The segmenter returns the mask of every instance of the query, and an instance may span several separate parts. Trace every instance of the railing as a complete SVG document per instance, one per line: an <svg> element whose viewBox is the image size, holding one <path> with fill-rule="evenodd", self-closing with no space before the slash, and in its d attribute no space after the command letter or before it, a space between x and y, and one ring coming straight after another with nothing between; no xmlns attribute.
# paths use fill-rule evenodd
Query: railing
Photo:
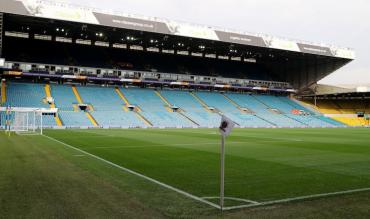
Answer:
<svg viewBox="0 0 370 219"><path fill-rule="evenodd" d="M88 76L100 78L113 78L119 80L129 79L130 80L138 80L150 82L168 82L173 84L184 85L191 83L203 85L209 85L217 87L226 87L230 86L235 87L251 86L254 87L286 89L293 88L288 82L269 81L246 79L229 78L195 75L188 75L172 73L138 71L102 68L96 68L76 66L70 66L49 64L20 62L14 61L5 61L5 68L13 70L21 70L19 71L51 75L69 75L78 77L81 76Z"/></svg>

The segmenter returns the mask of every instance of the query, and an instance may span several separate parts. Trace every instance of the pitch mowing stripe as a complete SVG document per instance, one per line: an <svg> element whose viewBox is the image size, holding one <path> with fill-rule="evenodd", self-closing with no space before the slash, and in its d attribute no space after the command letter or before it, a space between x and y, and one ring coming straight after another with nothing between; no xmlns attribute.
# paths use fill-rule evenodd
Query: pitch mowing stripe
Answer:
<svg viewBox="0 0 370 219"><path fill-rule="evenodd" d="M207 142L203 143L199 142L201 143L191 143L175 144L159 145L151 146L153 145L135 146L130 145L128 146L104 146L88 147L91 148L100 149L104 149L129 148L138 148L155 147L159 147L178 146L190 146L209 145L217 145L220 143L218 142L213 142L215 143ZM251 142L228 142L228 144L242 144L249 143ZM277 142L275 141L258 141L258 143L263 142Z"/></svg>
<svg viewBox="0 0 370 219"><path fill-rule="evenodd" d="M173 191L203 203L209 205L218 209L220 209L220 206L196 196L174 187L163 183L154 179L129 169L121 166L109 161L97 156L80 149L63 142L51 137L50 137L46 135L42 135L49 139L59 143L67 147L78 151L84 154L88 155L92 157L108 164L122 170L142 178L159 185Z"/></svg>
<svg viewBox="0 0 370 219"><path fill-rule="evenodd" d="M359 192L370 191L370 188L360 188L362 189L357 189L341 191L337 192L326 193L310 195L306 196L302 196L291 198L284 199L272 201L262 202L253 204L243 205L238 206L224 207L223 210L230 210L243 208L254 207L270 205L277 204L286 203L296 201L308 200L311 199L328 197L332 196L348 194L355 193Z"/></svg>
<svg viewBox="0 0 370 219"><path fill-rule="evenodd" d="M99 160L117 168L132 174L140 177L154 183L183 195L190 198L211 206L218 209L222 208L218 205L208 201L200 197L196 196L174 187L163 183L152 178L148 177L144 175L116 164L97 156L75 147L68 144L46 135L42 135L49 139L75 150ZM318 198L322 198L327 197L339 195L349 194L359 192L370 191L370 188L360 188L362 189L357 189L341 191L328 193L324 193L297 197L289 198L278 200L263 202L257 202L251 200L252 204L233 206L229 207L225 207L221 210L231 210L245 208L265 206L269 205L286 203L296 201L300 201ZM209 198L208 196L204 198Z"/></svg>

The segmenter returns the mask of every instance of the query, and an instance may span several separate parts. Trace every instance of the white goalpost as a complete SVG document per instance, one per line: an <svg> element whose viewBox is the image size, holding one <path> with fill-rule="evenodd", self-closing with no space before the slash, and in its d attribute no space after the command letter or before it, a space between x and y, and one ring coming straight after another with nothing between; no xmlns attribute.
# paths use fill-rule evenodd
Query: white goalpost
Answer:
<svg viewBox="0 0 370 219"><path fill-rule="evenodd" d="M18 134L42 134L42 112L34 111L15 111L14 114L14 118L13 123L10 127L10 130L15 132Z"/></svg>
<svg viewBox="0 0 370 219"><path fill-rule="evenodd" d="M1 125L9 135L12 132L16 133L20 135L36 135L43 134L43 118L41 109L31 108L13 108L7 107L7 108L0 110L1 116Z"/></svg>

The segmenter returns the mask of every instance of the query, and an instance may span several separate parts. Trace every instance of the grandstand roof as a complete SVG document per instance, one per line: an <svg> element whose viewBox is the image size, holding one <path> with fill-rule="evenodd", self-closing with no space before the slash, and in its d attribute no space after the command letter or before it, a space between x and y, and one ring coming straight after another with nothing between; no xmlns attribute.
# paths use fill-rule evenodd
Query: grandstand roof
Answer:
<svg viewBox="0 0 370 219"><path fill-rule="evenodd" d="M337 98L346 97L344 98L351 97L365 97L369 98L370 96L370 86L352 86L351 88L334 86L328 85L317 84L311 86L303 91L301 91L301 96L311 97L315 96L326 97L333 97Z"/></svg>
<svg viewBox="0 0 370 219"><path fill-rule="evenodd" d="M45 18L93 24L121 28L150 32L164 34L219 41L255 46L291 51L351 59L356 58L353 49L327 45L320 43L307 42L276 37L263 34L256 34L239 31L213 27L191 24L164 19L134 15L120 12L108 11L78 6L74 6L69 4L43 0L2 0L0 3L0 10L6 13L8 13Z"/></svg>
<svg viewBox="0 0 370 219"><path fill-rule="evenodd" d="M163 49L184 50L205 55L214 54L227 57L231 60L233 58L255 62L264 65L274 75L278 75L297 89L306 88L354 59L355 55L353 49L287 39L261 34L255 34L225 29L191 24L163 19L132 15L119 12L107 11L42 0L1 0L0 5L0 10L8 15L5 19L6 26L8 30L24 32L30 32L34 34L46 34L56 36L67 36L76 39L90 39L94 41L103 41L111 43L123 43L143 46L144 48L155 47ZM60 29L64 31L55 31Z"/></svg>

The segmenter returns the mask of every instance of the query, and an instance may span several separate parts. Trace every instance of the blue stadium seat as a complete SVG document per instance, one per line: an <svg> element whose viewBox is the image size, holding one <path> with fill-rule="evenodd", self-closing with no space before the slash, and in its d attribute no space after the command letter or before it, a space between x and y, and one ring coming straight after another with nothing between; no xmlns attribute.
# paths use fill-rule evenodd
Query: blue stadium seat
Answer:
<svg viewBox="0 0 370 219"><path fill-rule="evenodd" d="M126 89L120 89L132 105L139 106L142 111L141 114L152 123L155 127L193 127L194 125L188 120L175 112L171 112L167 111L165 103L155 94L154 90L150 89L130 88Z"/></svg>
<svg viewBox="0 0 370 219"><path fill-rule="evenodd" d="M150 122L155 127L195 127L195 123L202 127L218 127L221 118L220 114L226 115L241 127L344 127L345 125L306 108L288 97L267 95L251 94L208 92L204 91L198 92L193 92L201 101L197 100L189 91L171 90L160 90L160 94L174 107L179 107L181 112L172 112L166 103L157 95L153 89L145 89L133 87L120 89L131 105L135 105L142 111L138 113L123 110L124 102L113 87L85 86L77 86L78 91L84 103L89 104L94 107L90 112L99 125L105 127L149 127L140 117L140 115ZM51 94L59 111L59 116L66 127L93 126L86 114L78 109L75 110L73 106L77 101L70 85L51 85ZM44 84L18 83L9 83L7 91L8 95L6 105L21 107L38 107L49 108L48 104L44 103L45 93ZM55 126L55 119L51 116L43 116L44 126ZM203 103L216 109L213 113L204 107ZM294 112L304 111L306 115L299 115ZM239 108L247 108L250 112L244 112Z"/></svg>
<svg viewBox="0 0 370 219"><path fill-rule="evenodd" d="M82 126L87 127L91 127L92 125L90 121L87 117L84 112L63 111L62 111L61 111L58 113L61 118L63 122L66 127L78 127Z"/></svg>
<svg viewBox="0 0 370 219"><path fill-rule="evenodd" d="M44 85L40 84L20 83L8 83L7 90L7 98L6 102L3 106L21 107L40 108L49 108L49 104L42 102L45 97Z"/></svg>
<svg viewBox="0 0 370 219"><path fill-rule="evenodd" d="M184 114L189 117L198 124L202 127L218 127L220 123L220 119L221 117L217 114L208 112L194 97L190 95L188 91L161 90L161 93L170 103L182 109Z"/></svg>
<svg viewBox="0 0 370 219"><path fill-rule="evenodd" d="M55 104L58 109L64 111L73 111L73 103L77 103L77 101L73 93L72 89L70 85L51 85L51 94L54 99Z"/></svg>

